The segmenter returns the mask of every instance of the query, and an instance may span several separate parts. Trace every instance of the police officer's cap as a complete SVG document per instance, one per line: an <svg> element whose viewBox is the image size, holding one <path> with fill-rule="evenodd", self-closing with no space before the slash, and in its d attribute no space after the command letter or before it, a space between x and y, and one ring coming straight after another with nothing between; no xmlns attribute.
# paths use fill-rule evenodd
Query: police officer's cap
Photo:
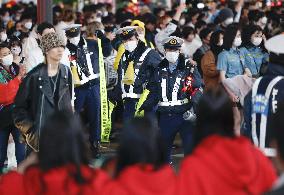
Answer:
<svg viewBox="0 0 284 195"><path fill-rule="evenodd" d="M275 64L284 65L284 46L283 48L284 42L284 33L277 35L271 38L265 42L265 46L269 53L269 62Z"/></svg>
<svg viewBox="0 0 284 195"><path fill-rule="evenodd" d="M73 24L63 29L64 31L65 29L66 36L69 37L75 37L79 36L81 30L81 26L83 25L80 24Z"/></svg>
<svg viewBox="0 0 284 195"><path fill-rule="evenodd" d="M125 26L127 27L120 28L117 32L117 33L123 40L127 40L131 38L132 36L136 36L137 34L137 30L136 32L137 26Z"/></svg>
<svg viewBox="0 0 284 195"><path fill-rule="evenodd" d="M277 35L269 39L265 42L265 48L270 52L272 52L278 55L280 54L284 54L284 33Z"/></svg>
<svg viewBox="0 0 284 195"><path fill-rule="evenodd" d="M162 41L164 48L165 49L178 49L182 47L183 41L181 38L175 36L171 36L167 38Z"/></svg>

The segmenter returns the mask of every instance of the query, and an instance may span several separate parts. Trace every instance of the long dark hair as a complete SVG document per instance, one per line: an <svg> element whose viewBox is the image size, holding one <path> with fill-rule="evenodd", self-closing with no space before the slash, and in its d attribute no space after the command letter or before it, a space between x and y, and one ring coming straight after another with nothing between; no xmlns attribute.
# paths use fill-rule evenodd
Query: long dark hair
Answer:
<svg viewBox="0 0 284 195"><path fill-rule="evenodd" d="M75 171L71 177L73 177L77 183L82 184L87 182L82 175L80 168L83 165L88 165L89 161L89 155L88 148L86 145L87 141L83 134L83 129L81 125L80 121L77 116L72 113L68 111L59 111L50 116L48 120L46 121L41 133L39 144L40 150L38 154L39 162L39 167L44 173L54 168L61 167L67 165L74 165Z"/></svg>
<svg viewBox="0 0 284 195"><path fill-rule="evenodd" d="M120 140L120 144L117 152L118 156L117 163L116 176L127 167L132 165L139 164L151 164L157 169L162 165L166 163L167 159L166 150L157 129L153 123L153 121L147 118L134 118L128 122L124 129Z"/></svg>
<svg viewBox="0 0 284 195"><path fill-rule="evenodd" d="M210 41L210 45L211 51L212 51L214 55L216 60L217 60L217 58L220 52L222 51L223 47L224 46L219 46L218 44L220 40L220 35L225 33L223 32L225 31L219 30L217 31L216 31L213 33L212 33Z"/></svg>
<svg viewBox="0 0 284 195"><path fill-rule="evenodd" d="M224 39L223 48L226 50L230 50L232 47L233 43L238 31L240 30L239 26L236 24L232 24L228 26L225 31L224 35Z"/></svg>
<svg viewBox="0 0 284 195"><path fill-rule="evenodd" d="M198 104L196 113L197 117L196 124L196 129L193 136L193 149L204 139L209 136L216 134L229 137L235 137L234 130L234 120L233 115L232 104L230 99L225 91L220 87L216 89L211 89L205 92L201 98Z"/></svg>

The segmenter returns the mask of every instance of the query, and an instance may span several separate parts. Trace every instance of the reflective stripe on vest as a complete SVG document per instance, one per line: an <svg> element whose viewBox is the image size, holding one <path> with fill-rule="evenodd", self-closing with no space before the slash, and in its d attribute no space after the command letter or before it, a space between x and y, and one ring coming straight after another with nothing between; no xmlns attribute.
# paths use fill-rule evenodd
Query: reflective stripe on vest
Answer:
<svg viewBox="0 0 284 195"><path fill-rule="evenodd" d="M128 97L129 95L130 99L132 97L137 97L133 95L137 95L138 98L140 98L141 94L134 94L134 89L133 85L130 85L129 88L129 93L126 93L124 86L123 80L125 72L124 71L122 67L122 75L121 84L122 94L123 94L122 98ZM147 48L144 52L139 59L137 63L138 68L135 68L134 71L134 83L139 73L140 69L139 69L147 55L152 49L151 48ZM130 95L127 94L132 94Z"/></svg>
<svg viewBox="0 0 284 195"><path fill-rule="evenodd" d="M264 96L264 102L263 109L264 109L261 114L260 125L260 134L259 139L258 141L256 130L256 113L253 106L252 119L252 134L253 140L255 145L261 149L265 154L267 156L275 156L276 153L274 148L266 148L265 145L266 136L267 120L267 116L268 112L270 95L274 87L279 81L283 79L283 77L279 76L275 78L269 83ZM257 99L257 93L258 87L262 78L258 78L253 87L252 94L253 104L254 102L256 97ZM254 106L254 105L255 104L251 105Z"/></svg>

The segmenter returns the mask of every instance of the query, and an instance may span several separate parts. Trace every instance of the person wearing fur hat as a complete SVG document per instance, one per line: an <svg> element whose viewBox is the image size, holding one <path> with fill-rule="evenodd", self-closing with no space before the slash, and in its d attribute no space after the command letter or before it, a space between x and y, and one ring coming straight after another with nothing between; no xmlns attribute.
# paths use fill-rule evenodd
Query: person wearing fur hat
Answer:
<svg viewBox="0 0 284 195"><path fill-rule="evenodd" d="M41 47L45 56L45 62L40 64L30 71L24 79L20 86L15 99L15 106L13 114L13 118L15 125L20 131L24 137L27 144L27 155L32 151L39 151L40 149L38 144L39 142L40 132L43 125L47 118L56 111L61 110L72 110L73 84L71 71L68 67L60 63L64 50L65 46L63 42L56 33L48 33L42 37Z"/></svg>
<svg viewBox="0 0 284 195"><path fill-rule="evenodd" d="M196 66L191 64L189 59L188 59L180 52L183 40L175 36L171 36L163 40L165 52L165 59L162 60L149 82L150 92L146 100L141 107L141 110L147 111L158 104L157 114L158 113L158 121L162 137L167 145L167 156L169 163L171 160L171 150L176 134L179 132L181 136L183 144L183 148L189 148L191 142L193 123L195 119L195 114L193 113L193 109L202 93L203 82Z"/></svg>
<svg viewBox="0 0 284 195"><path fill-rule="evenodd" d="M243 133L250 137L256 146L262 150L266 156L272 157L276 156L275 148L271 147L271 146L272 120L273 117L277 112L280 105L284 100L284 95L283 91L284 85L284 46L283 48L284 40L284 34L282 33L271 38L265 42L265 46L269 53L269 59L268 68L266 72L263 77L258 78L255 82L250 93L246 97L244 103L244 115L245 123L243 126Z"/></svg>

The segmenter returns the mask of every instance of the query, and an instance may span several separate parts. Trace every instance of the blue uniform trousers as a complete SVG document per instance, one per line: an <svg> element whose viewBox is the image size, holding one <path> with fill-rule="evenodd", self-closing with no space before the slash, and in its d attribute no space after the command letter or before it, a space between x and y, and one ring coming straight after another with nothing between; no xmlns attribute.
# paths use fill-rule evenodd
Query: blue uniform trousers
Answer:
<svg viewBox="0 0 284 195"><path fill-rule="evenodd" d="M192 135L193 125L191 122L183 120L183 114L178 114L160 113L159 116L159 126L161 134L167 148L167 154L169 163L171 160L171 152L173 143L176 136L179 131L181 137L184 151L185 154L189 150L192 143Z"/></svg>
<svg viewBox="0 0 284 195"><path fill-rule="evenodd" d="M88 86L83 86L75 88L75 97L76 95L75 104L75 109L78 114L84 110L86 113L87 118L89 125L89 140L92 145L95 142L100 141L101 128L100 113L100 88L99 84L94 84L96 85Z"/></svg>
<svg viewBox="0 0 284 195"><path fill-rule="evenodd" d="M139 100L140 99L126 98L125 98L123 102L123 108L124 106L123 115L123 121L124 123L130 120L135 117L134 116L136 111L136 106Z"/></svg>

